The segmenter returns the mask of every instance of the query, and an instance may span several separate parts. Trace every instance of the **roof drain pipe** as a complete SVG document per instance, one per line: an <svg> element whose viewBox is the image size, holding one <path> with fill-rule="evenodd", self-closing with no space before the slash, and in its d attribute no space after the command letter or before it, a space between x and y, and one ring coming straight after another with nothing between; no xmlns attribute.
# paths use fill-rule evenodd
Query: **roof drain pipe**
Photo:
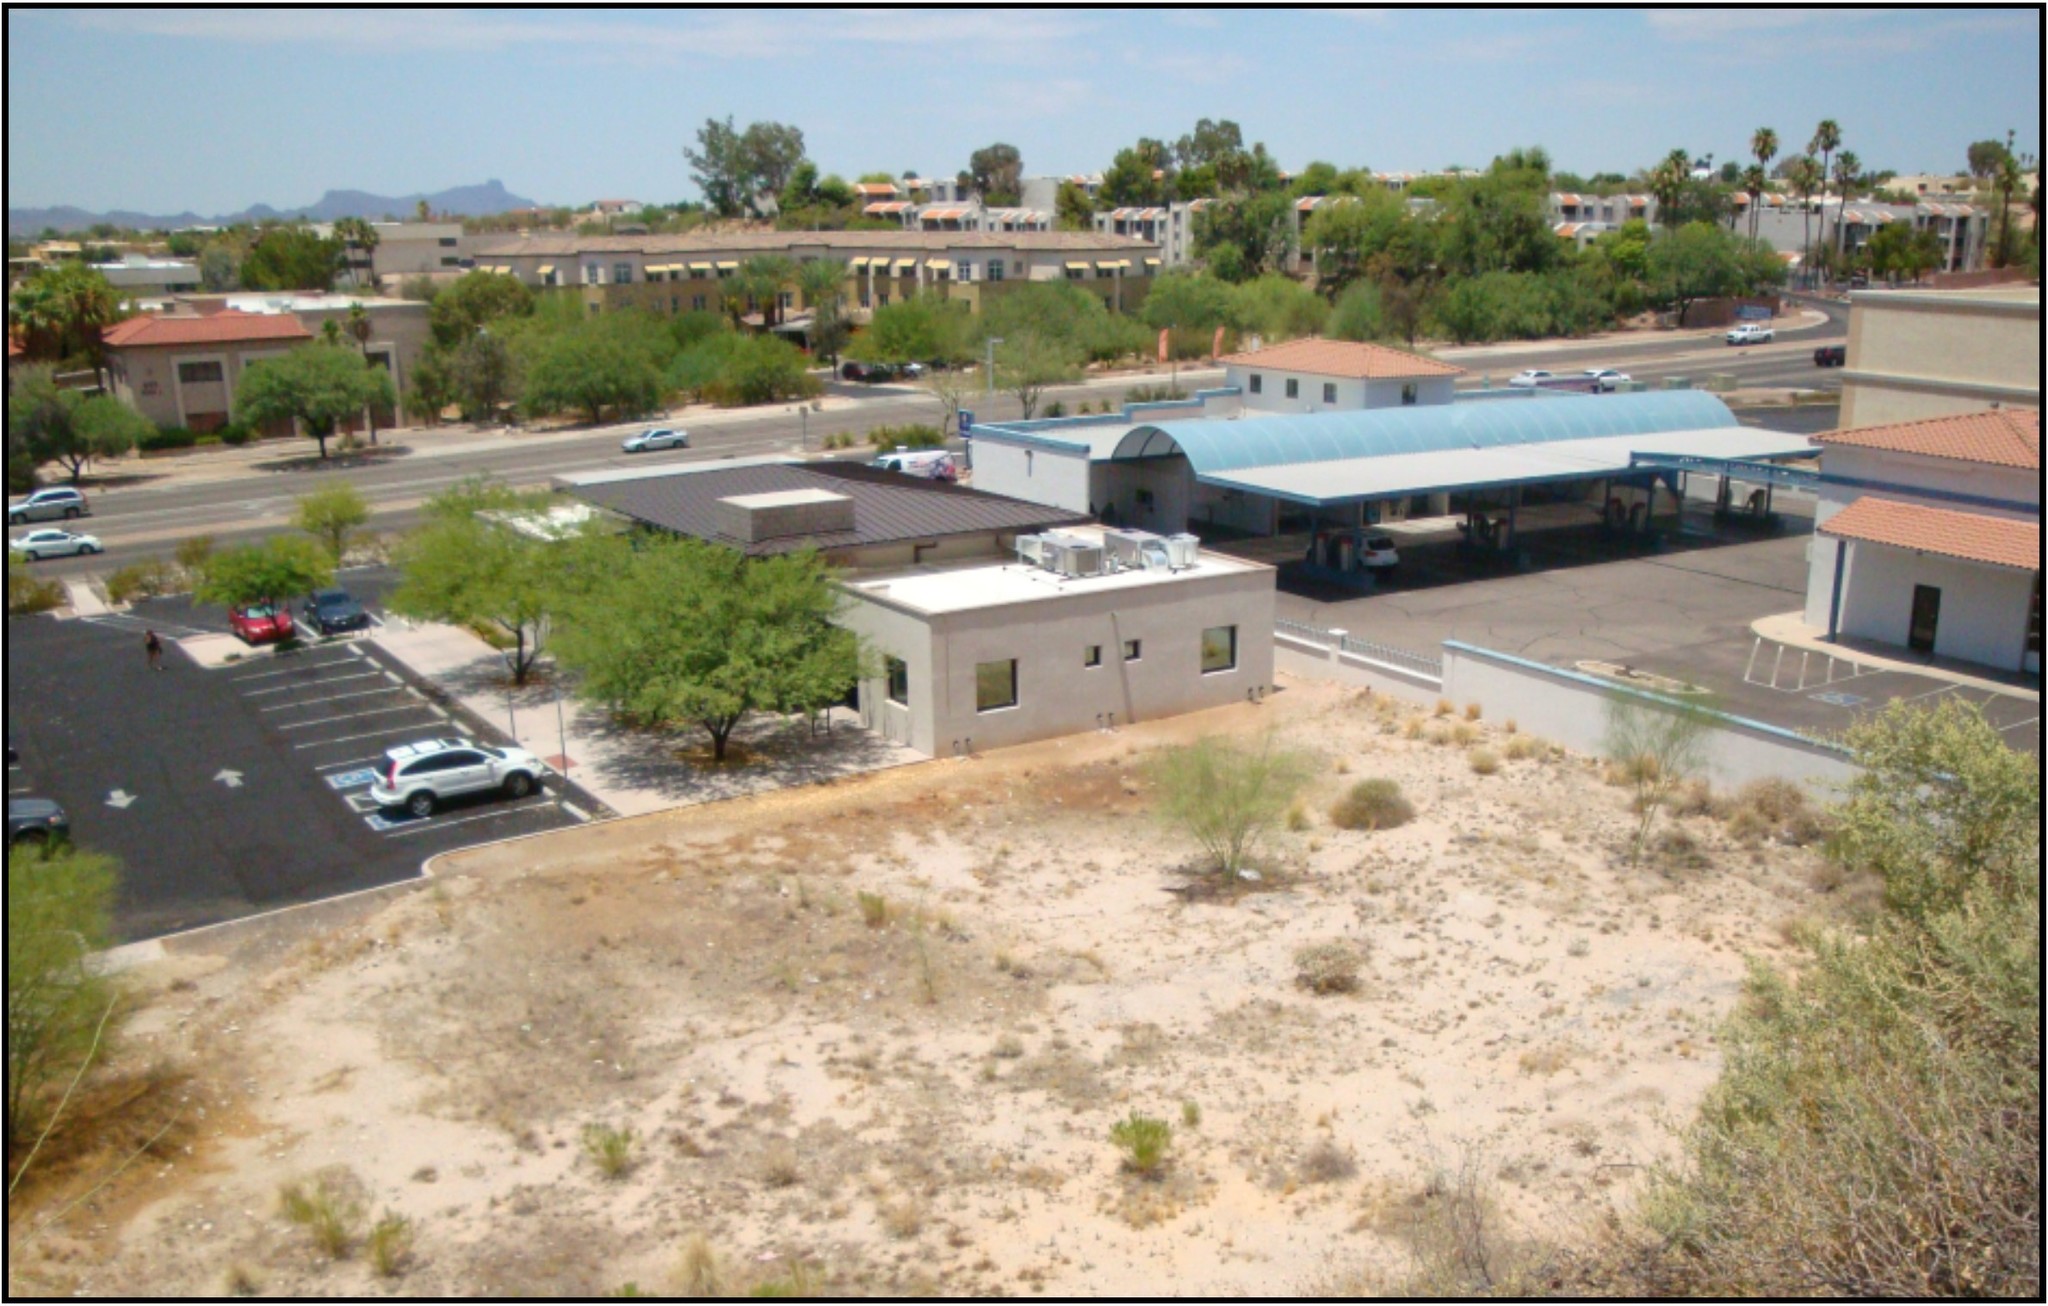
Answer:
<svg viewBox="0 0 2048 1306"><path fill-rule="evenodd" d="M1125 642L1122 637L1119 613L1112 609L1110 615L1114 639L1114 644L1118 657L1119 682L1125 705L1125 714L1127 723L1136 723L1136 717L1129 680L1128 659L1124 656Z"/></svg>

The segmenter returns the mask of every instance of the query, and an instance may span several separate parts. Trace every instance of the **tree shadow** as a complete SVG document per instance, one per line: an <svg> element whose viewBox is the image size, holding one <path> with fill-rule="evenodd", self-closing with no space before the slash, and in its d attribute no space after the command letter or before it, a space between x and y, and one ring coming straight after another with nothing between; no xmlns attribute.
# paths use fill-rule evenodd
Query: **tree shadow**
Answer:
<svg viewBox="0 0 2048 1306"><path fill-rule="evenodd" d="M335 452L323 460L316 451L310 455L251 464L253 471L284 473L309 472L325 470L345 471L373 467L383 462L408 456L413 452L408 445L380 445L343 452Z"/></svg>

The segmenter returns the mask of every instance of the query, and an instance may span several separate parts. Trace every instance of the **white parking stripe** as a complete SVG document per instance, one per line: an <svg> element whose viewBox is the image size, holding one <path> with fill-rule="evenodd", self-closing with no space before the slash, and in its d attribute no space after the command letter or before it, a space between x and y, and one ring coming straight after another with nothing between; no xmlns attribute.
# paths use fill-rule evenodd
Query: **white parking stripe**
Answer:
<svg viewBox="0 0 2048 1306"><path fill-rule="evenodd" d="M322 684L329 684L375 677L379 673L372 671L324 678L313 683ZM304 686L289 685L244 692L243 697L253 697L292 692Z"/></svg>
<svg viewBox="0 0 2048 1306"><path fill-rule="evenodd" d="M391 707L367 710L362 712L281 725L277 728L281 730L296 730L394 712L418 710L419 705L415 703L407 703Z"/></svg>
<svg viewBox="0 0 2048 1306"><path fill-rule="evenodd" d="M315 772L363 767L384 760L381 754L370 757L354 759L347 761L315 765Z"/></svg>
<svg viewBox="0 0 2048 1306"><path fill-rule="evenodd" d="M2031 725L2038 725L2040 720L2038 716L2014 722L2008 725L1999 728L2001 733Z"/></svg>
<svg viewBox="0 0 2048 1306"><path fill-rule="evenodd" d="M390 686L370 689L320 697L265 707L258 709L264 713L293 710L307 706L368 696L389 694L395 692Z"/></svg>
<svg viewBox="0 0 2048 1306"><path fill-rule="evenodd" d="M387 837L397 837L460 824L533 810L542 807L555 805L551 797L521 805L499 808L473 815L450 819L429 818L425 820L408 823L395 829L381 832Z"/></svg>
<svg viewBox="0 0 2048 1306"><path fill-rule="evenodd" d="M328 667L363 661L360 657L351 655L323 662L296 665L269 671L231 677L231 681L239 683L308 671L314 671Z"/></svg>
<svg viewBox="0 0 2048 1306"><path fill-rule="evenodd" d="M295 751L318 748L366 739L394 736L432 728L428 723L416 723L411 725L391 727L332 739L312 741L293 745Z"/></svg>

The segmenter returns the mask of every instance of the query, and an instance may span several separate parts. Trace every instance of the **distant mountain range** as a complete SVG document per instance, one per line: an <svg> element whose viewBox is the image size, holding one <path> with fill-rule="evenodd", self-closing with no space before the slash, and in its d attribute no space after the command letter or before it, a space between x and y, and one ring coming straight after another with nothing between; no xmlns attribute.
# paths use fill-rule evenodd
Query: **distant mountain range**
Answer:
<svg viewBox="0 0 2048 1306"><path fill-rule="evenodd" d="M196 225L216 225L302 217L314 221L331 221L342 217L383 218L412 218L423 199L435 214L483 216L534 206L536 201L508 192L499 180L492 179L481 185L462 186L429 194L383 196L359 190L328 190L316 204L281 210L262 203L234 214L203 216L189 211L173 215L123 211L95 213L70 206L7 209L7 228L9 236L34 236L48 228L67 233L84 231L101 222L136 229L172 229Z"/></svg>

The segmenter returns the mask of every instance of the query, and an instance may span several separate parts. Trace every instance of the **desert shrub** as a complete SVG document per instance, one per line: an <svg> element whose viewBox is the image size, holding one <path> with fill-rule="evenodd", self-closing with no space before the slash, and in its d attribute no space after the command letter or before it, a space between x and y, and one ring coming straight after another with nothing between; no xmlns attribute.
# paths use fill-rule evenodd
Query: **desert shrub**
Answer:
<svg viewBox="0 0 2048 1306"><path fill-rule="evenodd" d="M1546 1295L1548 1262L1539 1249L1509 1235L1496 1192L1478 1156L1467 1153L1455 1171L1434 1172L1410 1199L1395 1206L1376 1226L1405 1247L1409 1258L1403 1272L1389 1278L1370 1272L1341 1273L1310 1287L1305 1296L1380 1296L1404 1298L1519 1297Z"/></svg>
<svg viewBox="0 0 2048 1306"><path fill-rule="evenodd" d="M1045 418L1062 418L1067 416L1065 402L1058 400L1053 400L1043 408L1040 415Z"/></svg>
<svg viewBox="0 0 2048 1306"><path fill-rule="evenodd" d="M180 426L158 427L154 432L142 435L137 442L138 449L147 452L192 448L196 443L198 438L195 432Z"/></svg>
<svg viewBox="0 0 2048 1306"><path fill-rule="evenodd" d="M1438 717L1446 717L1451 715L1455 709L1455 705L1448 698L1440 698L1435 705L1434 715Z"/></svg>
<svg viewBox="0 0 2048 1306"><path fill-rule="evenodd" d="M1505 749L1508 760L1527 760L1531 758L1540 758L1546 750L1542 740L1526 735L1514 735L1507 742Z"/></svg>
<svg viewBox="0 0 2048 1306"><path fill-rule="evenodd" d="M860 914L865 925L871 928L881 928L889 922L892 913L890 904L885 896L879 893L859 891L856 896Z"/></svg>
<svg viewBox="0 0 2048 1306"><path fill-rule="evenodd" d="M1357 991L1362 957L1357 946L1345 940L1327 940L1302 947L1295 952L1296 984L1316 994L1349 993Z"/></svg>
<svg viewBox="0 0 2048 1306"><path fill-rule="evenodd" d="M1489 749L1477 748L1468 753L1467 760L1471 770L1476 774L1486 776L1495 774L1500 769L1500 758Z"/></svg>
<svg viewBox="0 0 2048 1306"><path fill-rule="evenodd" d="M1449 738L1459 746L1469 746L1477 741L1480 737L1480 732L1476 727L1466 722L1459 722L1452 726L1449 732Z"/></svg>
<svg viewBox="0 0 2048 1306"><path fill-rule="evenodd" d="M1383 830L1395 828L1413 819L1414 808L1401 792L1399 785L1391 779L1375 778L1361 781L1353 785L1331 810L1332 823L1346 830Z"/></svg>
<svg viewBox="0 0 2048 1306"><path fill-rule="evenodd" d="M1160 1172L1166 1162L1172 1143L1172 1126L1165 1120L1144 1116L1134 1109L1128 1117L1115 1123L1110 1130L1110 1140L1124 1155L1124 1167L1137 1174L1149 1177Z"/></svg>
<svg viewBox="0 0 2048 1306"><path fill-rule="evenodd" d="M608 1179L619 1179L633 1167L636 1141L634 1131L594 1122L583 1127L582 1140L585 1153L603 1176Z"/></svg>
<svg viewBox="0 0 2048 1306"><path fill-rule="evenodd" d="M1310 828L1311 822L1305 805L1298 799L1288 807L1286 818L1286 828L1292 832L1301 832Z"/></svg>
<svg viewBox="0 0 2048 1306"><path fill-rule="evenodd" d="M372 1269L379 1277L394 1278L402 1273L410 1259L414 1236L413 1225L408 1218L395 1212L386 1211L371 1228L366 1239L367 1258Z"/></svg>
<svg viewBox="0 0 2048 1306"><path fill-rule="evenodd" d="M1190 1129L1199 1127L1202 1119L1202 1112L1198 1103L1192 1099L1182 1102L1182 1119L1184 1127Z"/></svg>
<svg viewBox="0 0 2048 1306"><path fill-rule="evenodd" d="M1162 817L1194 838L1217 871L1235 877L1259 839L1279 821L1314 772L1311 760L1302 753L1276 747L1269 737L1254 748L1213 735L1183 747L1160 750L1151 760L1150 771L1159 791Z"/></svg>
<svg viewBox="0 0 2048 1306"><path fill-rule="evenodd" d="M920 422L893 426L878 426L868 433L867 440L872 447L880 451L891 451L900 447L915 450L943 448L945 442L943 434L937 427Z"/></svg>
<svg viewBox="0 0 2048 1306"><path fill-rule="evenodd" d="M710 1299L728 1295L728 1279L723 1262L705 1236L698 1232L686 1241L681 1255L677 1278L678 1295L691 1298Z"/></svg>
<svg viewBox="0 0 2048 1306"><path fill-rule="evenodd" d="M774 1188L786 1188L794 1186L802 1176L796 1151L788 1142L778 1140L770 1145L761 1159L760 1176L763 1182Z"/></svg>
<svg viewBox="0 0 2048 1306"><path fill-rule="evenodd" d="M1483 712L1482 705L1476 702L1466 704L1464 711L1465 720L1476 722L1482 718Z"/></svg>
<svg viewBox="0 0 2048 1306"><path fill-rule="evenodd" d="M67 1099L57 1086L78 1082L112 1042L117 995L107 976L89 963L90 956L107 938L115 886L113 863L61 845L37 852L25 839L7 854L5 891L7 995L5 1145L12 1182L32 1161L40 1138L55 1130Z"/></svg>
<svg viewBox="0 0 2048 1306"><path fill-rule="evenodd" d="M1132 404L1181 401L1187 398L1187 392L1176 385L1170 384L1145 384L1127 388L1123 393L1123 403Z"/></svg>
<svg viewBox="0 0 2048 1306"><path fill-rule="evenodd" d="M32 575L23 560L9 556L7 568L7 612L11 615L23 615L50 611L65 602L66 593L61 583Z"/></svg>
<svg viewBox="0 0 2048 1306"><path fill-rule="evenodd" d="M280 1191L280 1212L290 1222L305 1228L317 1248L332 1260L345 1259L351 1254L360 1235L364 1209L352 1177L326 1172L309 1183L303 1181L286 1184Z"/></svg>
<svg viewBox="0 0 2048 1306"><path fill-rule="evenodd" d="M220 443L233 447L242 447L256 438L256 432L250 426L240 423L231 423L219 430L217 434Z"/></svg>
<svg viewBox="0 0 2048 1306"><path fill-rule="evenodd" d="M1359 1168L1356 1159L1350 1152L1339 1148L1330 1139L1322 1139L1304 1156L1298 1168L1298 1177L1303 1184L1314 1184L1340 1182L1355 1177Z"/></svg>
<svg viewBox="0 0 2048 1306"><path fill-rule="evenodd" d="M1612 769L1633 792L1638 822L1630 850L1631 861L1640 861L1656 817L1676 789L1694 775L1704 761L1712 724L1708 713L1689 705L1656 703L1614 693L1608 700L1605 747Z"/></svg>
<svg viewBox="0 0 2048 1306"><path fill-rule="evenodd" d="M1783 843L1801 846L1821 842L1831 829L1828 815L1811 804L1805 790L1799 785L1775 777L1751 782L1738 791L1729 805L1728 822L1730 833L1746 843L1773 837Z"/></svg>
<svg viewBox="0 0 2048 1306"><path fill-rule="evenodd" d="M1931 710L1897 702L1847 732L1864 772L1852 783L1831 850L1849 870L1882 876L1888 909L1860 936L1813 931L1796 980L1753 963L1745 1003L1723 1032L1725 1068L1686 1139L1686 1164L1654 1188L1644 1210L1689 1295L1922 1297L1945 1296L2041 1297L2040 930L2040 771L2034 758L2011 751L1975 708L1949 699Z"/></svg>
<svg viewBox="0 0 2048 1306"><path fill-rule="evenodd" d="M179 567L192 578L203 574L214 553L215 541L211 534L204 534L186 538L175 547L174 557Z"/></svg>
<svg viewBox="0 0 2048 1306"><path fill-rule="evenodd" d="M114 604L126 604L137 598L152 598L176 591L180 586L181 579L177 567L158 559L151 559L123 566L109 576L106 582L107 596Z"/></svg>

